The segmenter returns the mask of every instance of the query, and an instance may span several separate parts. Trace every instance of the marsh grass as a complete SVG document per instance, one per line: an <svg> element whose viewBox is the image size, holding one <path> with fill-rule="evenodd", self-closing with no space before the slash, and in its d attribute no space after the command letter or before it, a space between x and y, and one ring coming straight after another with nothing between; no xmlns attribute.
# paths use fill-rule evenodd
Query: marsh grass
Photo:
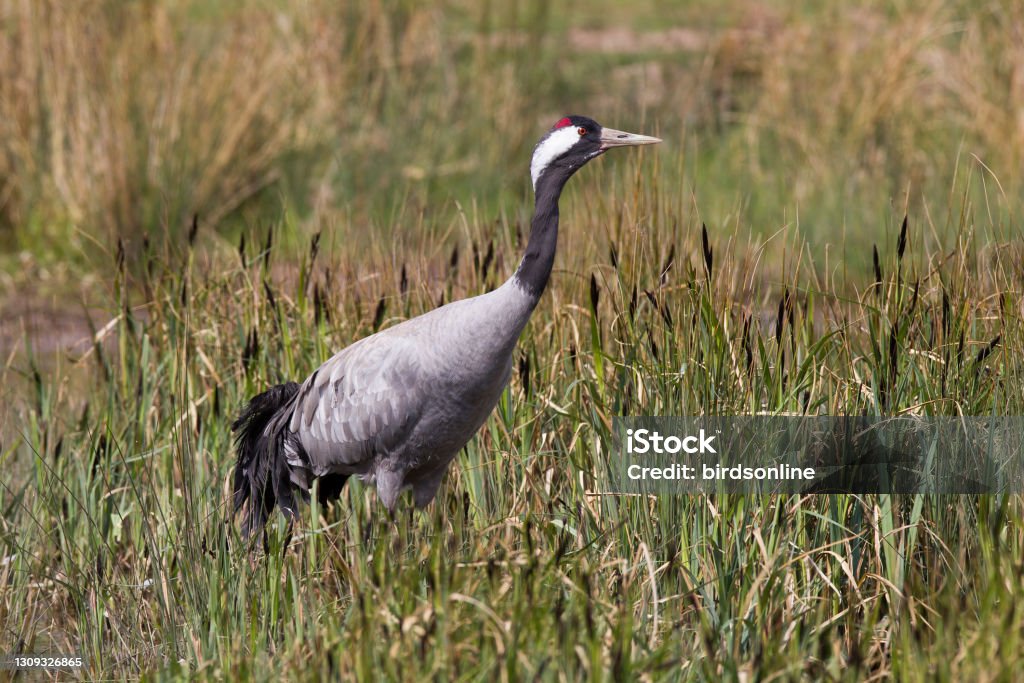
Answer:
<svg viewBox="0 0 1024 683"><path fill-rule="evenodd" d="M1017 136L1019 9L997 1L972 11L954 2L894 9L885 3L780 10L769 4L737 4L698 50L598 50L570 39L575 17L528 2L484 8L393 2L288 9L273 2L242 5L40 3L2 2L0 127L0 221L14 243L40 259L68 256L68 282L91 271L90 303L110 313L93 324L88 350L42 356L27 350L6 357L0 377L7 408L0 426L0 651L81 652L87 663L79 678L419 679L811 679L1006 680L1020 669L1023 542L1019 496L726 496L649 498L608 495L611 419L619 414L1021 414L1023 399ZM603 120L640 120L636 102L646 103L647 129L675 141L656 152L605 158L574 179L562 203L563 229L554 279L517 349L512 383L494 414L460 457L429 511L386 518L371 491L355 482L335 506L306 508L295 527L276 517L265 539L241 540L229 508L230 420L247 398L273 383L301 378L350 341L451 300L484 292L510 274L521 252L530 216L522 161L550 114L602 104ZM612 78L600 94L588 85L597 74ZM3 274L19 296L17 267Z"/></svg>
<svg viewBox="0 0 1024 683"><path fill-rule="evenodd" d="M934 251L921 247L928 225L894 216L890 241L877 247L876 273L833 285L837 273L818 269L796 237L781 236L789 254L780 268L768 264L771 247L700 227L673 196L643 179L652 158L639 156L580 180L566 198L564 239L554 279L517 352L517 371L494 416L468 446L428 512L383 516L373 492L355 483L328 509L313 506L291 529L278 517L262 545L241 540L229 510L230 419L245 399L271 383L302 377L343 344L448 300L486 291L509 273L522 245L522 216L501 214L496 223L470 211L451 227L457 247L409 251L387 239L373 239L357 258L322 235L297 260L282 264L268 235L250 235L243 245L142 254L145 283L122 261L113 261L112 301L121 312L107 338L81 357L61 359L50 381L30 372L4 447L3 518L3 649L81 651L89 664L84 677L321 677L593 678L761 676L862 678L1005 677L1018 668L1021 541L1019 497L793 496L632 497L607 495L613 415L769 412L848 414L1015 414L1021 410L1019 241L978 253L965 240ZM590 202L586 193L595 186L613 187L612 199ZM969 206L960 211L963 234L979 211Z"/></svg>

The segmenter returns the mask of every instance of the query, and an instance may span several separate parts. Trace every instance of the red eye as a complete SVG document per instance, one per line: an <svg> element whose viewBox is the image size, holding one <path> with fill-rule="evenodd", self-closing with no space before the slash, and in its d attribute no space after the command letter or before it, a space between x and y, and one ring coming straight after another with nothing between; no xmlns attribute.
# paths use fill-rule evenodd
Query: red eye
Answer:
<svg viewBox="0 0 1024 683"><path fill-rule="evenodd" d="M588 131L585 127L580 127L576 130L581 137L586 135Z"/></svg>

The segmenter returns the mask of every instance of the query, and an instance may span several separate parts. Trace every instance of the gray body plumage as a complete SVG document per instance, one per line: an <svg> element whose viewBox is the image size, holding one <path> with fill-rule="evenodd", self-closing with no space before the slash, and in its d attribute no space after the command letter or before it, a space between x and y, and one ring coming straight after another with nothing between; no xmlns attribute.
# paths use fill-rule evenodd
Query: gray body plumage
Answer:
<svg viewBox="0 0 1024 683"><path fill-rule="evenodd" d="M537 301L514 277L494 291L446 305L358 341L332 357L304 382L296 397L288 428L296 440L285 449L293 483L307 491L313 478L333 473L359 476L364 482L375 483L382 502L391 509L402 491L411 488L417 507L431 502L447 467L487 418L508 382L514 347Z"/></svg>

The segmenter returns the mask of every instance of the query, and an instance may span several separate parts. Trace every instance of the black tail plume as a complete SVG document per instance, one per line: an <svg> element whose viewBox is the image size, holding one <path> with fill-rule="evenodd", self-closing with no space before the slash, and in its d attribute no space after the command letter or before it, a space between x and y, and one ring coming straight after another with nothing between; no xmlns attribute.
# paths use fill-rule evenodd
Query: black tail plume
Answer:
<svg viewBox="0 0 1024 683"><path fill-rule="evenodd" d="M290 517L294 515L296 508L289 468L285 453L285 440L289 438L288 427L292 402L300 388L298 384L291 382L275 386L252 398L233 425L237 458L234 474L234 512L246 507L243 535L247 535L262 528L276 504Z"/></svg>

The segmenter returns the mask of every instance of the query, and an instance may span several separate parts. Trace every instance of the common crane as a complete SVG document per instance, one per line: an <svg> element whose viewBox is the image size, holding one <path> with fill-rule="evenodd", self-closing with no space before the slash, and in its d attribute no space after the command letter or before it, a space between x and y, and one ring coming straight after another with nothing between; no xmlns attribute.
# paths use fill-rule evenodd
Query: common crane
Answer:
<svg viewBox="0 0 1024 683"><path fill-rule="evenodd" d="M319 478L319 499L325 502L339 496L347 478L353 475L376 486L381 503L392 512L401 492L411 489L415 505L422 508L431 502L450 463L491 413L509 379L514 347L548 282L556 251L560 195L568 179L582 166L611 148L658 143L660 139L606 128L586 116L568 116L560 119L535 147L530 169L536 199L527 249L516 271L502 286L483 295L456 301L364 338L341 350L302 382L277 385L251 399L232 426L236 441L237 460L234 473L234 511L246 507L244 533L262 528L276 504L290 517L296 515L296 494L307 501L314 479Z"/></svg>

